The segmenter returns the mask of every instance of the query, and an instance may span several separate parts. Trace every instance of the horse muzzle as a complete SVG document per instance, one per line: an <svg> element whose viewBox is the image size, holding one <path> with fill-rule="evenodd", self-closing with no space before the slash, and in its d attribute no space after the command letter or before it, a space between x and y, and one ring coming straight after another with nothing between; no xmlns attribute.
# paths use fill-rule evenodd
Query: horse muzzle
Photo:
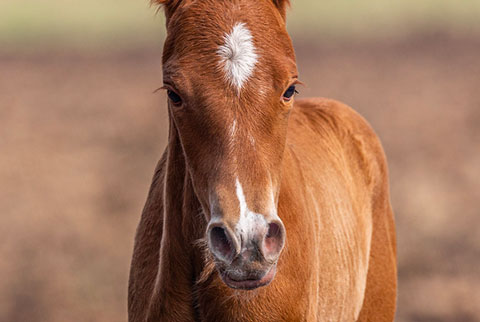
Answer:
<svg viewBox="0 0 480 322"><path fill-rule="evenodd" d="M285 229L283 223L278 218L268 223L264 220L263 222L257 222L255 226L247 230L232 230L223 223L211 223L207 231L208 244L210 251L214 257L217 269L222 279L226 285L232 288L249 290L268 285L274 279L277 269L277 262L285 243Z"/></svg>

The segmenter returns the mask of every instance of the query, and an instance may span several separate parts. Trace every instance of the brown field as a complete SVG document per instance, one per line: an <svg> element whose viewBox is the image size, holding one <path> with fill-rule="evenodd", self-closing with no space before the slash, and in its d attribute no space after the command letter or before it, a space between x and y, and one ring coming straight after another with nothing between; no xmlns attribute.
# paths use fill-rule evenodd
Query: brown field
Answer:
<svg viewBox="0 0 480 322"><path fill-rule="evenodd" d="M77 53L60 51L40 54L0 54L0 301L0 321L125 321L127 280L134 233L155 165L165 144L167 131L165 95L152 93L161 83L160 50L156 48L138 49L122 52ZM350 104L369 120L383 141L390 165L392 198L398 229L399 268L398 321L480 321L480 36L462 39L438 35L411 38L393 42L343 43L316 47L300 41L296 45L301 78L308 86L300 89L301 96L322 96L335 98Z"/></svg>

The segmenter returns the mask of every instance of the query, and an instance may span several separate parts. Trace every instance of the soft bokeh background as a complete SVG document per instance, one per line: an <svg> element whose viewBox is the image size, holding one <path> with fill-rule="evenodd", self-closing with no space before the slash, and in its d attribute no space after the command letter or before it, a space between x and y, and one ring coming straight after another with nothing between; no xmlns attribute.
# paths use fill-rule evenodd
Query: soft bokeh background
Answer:
<svg viewBox="0 0 480 322"><path fill-rule="evenodd" d="M164 28L164 16L148 5L148 0L0 0L0 277L0 321L125 321L128 272L134 233L156 163L166 142L167 124L164 94L152 94L162 84L160 59ZM293 7L289 14L289 27L296 47L301 78L307 85L299 95L332 97L350 104L369 120L383 141L390 165L392 198L398 228L399 292L397 321L480 321L480 0L316 0L292 0Z"/></svg>

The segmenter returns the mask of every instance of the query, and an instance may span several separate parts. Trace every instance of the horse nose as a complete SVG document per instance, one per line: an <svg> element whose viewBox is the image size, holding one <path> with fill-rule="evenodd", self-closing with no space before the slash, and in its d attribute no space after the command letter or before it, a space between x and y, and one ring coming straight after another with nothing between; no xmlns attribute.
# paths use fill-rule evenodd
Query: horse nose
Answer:
<svg viewBox="0 0 480 322"><path fill-rule="evenodd" d="M267 232L263 239L262 248L262 253L266 260L271 261L276 260L280 254L284 246L286 234L285 233L285 228L283 224L280 220L274 220L269 223Z"/></svg>
<svg viewBox="0 0 480 322"><path fill-rule="evenodd" d="M278 258L285 244L285 229L283 223L278 218L270 221L262 220L250 221L247 225L244 224L242 228L237 230L239 233L239 240L241 240L241 249L238 258L243 263L251 263L253 266L256 262L261 265L275 262Z"/></svg>
<svg viewBox="0 0 480 322"><path fill-rule="evenodd" d="M277 260L285 244L285 229L283 223L279 220L274 220L268 223L260 224L257 221L257 226L247 228L248 234L239 233L239 236L230 231L224 224L220 223L210 224L208 230L208 237L209 247L213 255L219 260L228 264L232 263L234 259L238 258L243 262L257 262L263 259L269 262L273 262Z"/></svg>
<svg viewBox="0 0 480 322"><path fill-rule="evenodd" d="M220 223L217 223L209 225L207 236L208 236L208 242L210 250L217 259L227 263L231 263L238 253L239 245L238 241L235 235L224 225Z"/></svg>

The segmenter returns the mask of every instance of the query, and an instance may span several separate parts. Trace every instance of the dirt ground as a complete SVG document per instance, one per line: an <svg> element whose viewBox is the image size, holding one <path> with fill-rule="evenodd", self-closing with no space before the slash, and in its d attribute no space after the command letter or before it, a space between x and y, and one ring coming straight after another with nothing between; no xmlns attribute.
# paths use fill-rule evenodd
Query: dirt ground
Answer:
<svg viewBox="0 0 480 322"><path fill-rule="evenodd" d="M0 54L0 290L0 321L125 321L127 278L135 228L146 196L155 164L165 146L167 129L165 95L151 93L161 85L160 48L137 48L126 52L55 52L39 54ZM307 86L300 89L300 96L323 96L339 99L351 105L369 120L383 141L390 165L392 198L398 230L399 272L399 293L397 321L480 321L480 37L464 39L435 35L418 37L392 42L344 43L314 47L300 41L296 44L300 76Z"/></svg>

